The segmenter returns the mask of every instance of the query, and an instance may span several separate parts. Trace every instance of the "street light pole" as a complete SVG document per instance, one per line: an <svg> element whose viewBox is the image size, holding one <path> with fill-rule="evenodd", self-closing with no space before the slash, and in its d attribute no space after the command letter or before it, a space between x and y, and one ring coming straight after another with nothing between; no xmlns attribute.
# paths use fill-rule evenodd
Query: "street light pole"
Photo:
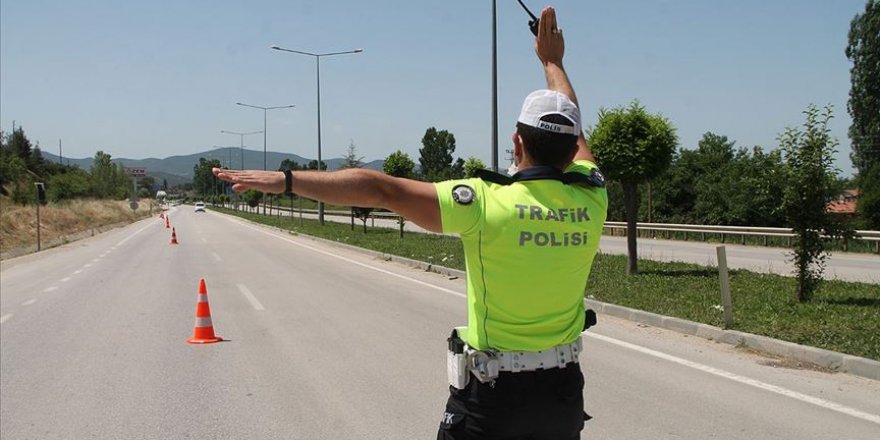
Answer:
<svg viewBox="0 0 880 440"><path fill-rule="evenodd" d="M240 166L243 171L244 168L243 142L244 136L249 135L262 133L261 131L245 132L236 132L224 130L221 130L221 133L228 134L236 135L240 136L240 159L241 161ZM232 169L231 156L231 149L230 151L230 161L229 168ZM237 211L238 204L236 202L235 206ZM235 197L237 201L237 194Z"/></svg>
<svg viewBox="0 0 880 440"><path fill-rule="evenodd" d="M267 170L267 161L266 157L267 151L267 111L271 110L289 108L295 107L295 105L291 105L270 107L266 107L247 104L239 102L236 102L236 105L258 109L263 110L264 114L264 129L262 132L264 135L264 164L263 171Z"/></svg>
<svg viewBox="0 0 880 440"><path fill-rule="evenodd" d="M498 134L497 113L498 109L497 86L497 14L496 12L497 0L493 0L492 13L492 32L493 36L492 43L492 120L491 124L492 140L492 170L497 173L498 171Z"/></svg>
<svg viewBox="0 0 880 440"><path fill-rule="evenodd" d="M236 105L258 109L263 110L264 114L264 128L263 132L264 136L264 155L263 153L264 163L263 170L266 171L267 169L267 111L276 109L291 108L295 107L295 105L291 105L271 107L266 107L247 104L239 102L236 102ZM266 211L265 200L265 193L263 196L263 214L265 215Z"/></svg>
<svg viewBox="0 0 880 440"><path fill-rule="evenodd" d="M322 157L321 131L320 78L320 58L322 57L349 54L363 53L363 49L358 49L340 52L320 53L313 53L288 49L273 45L271 49L315 57L316 61L317 93L317 138L318 142L317 161L317 169L321 171ZM324 225L324 203L319 201L318 212L319 224Z"/></svg>
<svg viewBox="0 0 880 440"><path fill-rule="evenodd" d="M221 133L227 134L238 135L240 136L240 154L241 158L240 169L244 170L244 164L243 159L244 161L243 148L243 139L245 135L248 135L264 133L263 131L243 132L236 132L224 130L221 130ZM230 168L232 168L231 163L230 159ZM231 156L231 151L230 154Z"/></svg>

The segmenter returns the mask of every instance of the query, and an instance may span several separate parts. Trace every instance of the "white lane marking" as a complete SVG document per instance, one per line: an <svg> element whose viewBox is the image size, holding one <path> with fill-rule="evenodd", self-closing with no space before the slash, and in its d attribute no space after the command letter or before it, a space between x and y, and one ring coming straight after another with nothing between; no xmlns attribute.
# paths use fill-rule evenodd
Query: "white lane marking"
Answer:
<svg viewBox="0 0 880 440"><path fill-rule="evenodd" d="M701 364L605 336L598 335L594 333L584 333L589 337L591 337L657 357L712 374L779 394L875 423L880 425L880 416L867 413L849 407L806 395L797 392ZM363 267L416 283L428 287L458 296L466 298L464 294L381 269L302 244L287 238L279 236L227 217L223 215L223 218L262 233L317 252Z"/></svg>
<svg viewBox="0 0 880 440"><path fill-rule="evenodd" d="M109 252L105 252L101 254L100 257L102 258L106 256Z"/></svg>
<svg viewBox="0 0 880 440"><path fill-rule="evenodd" d="M247 287L242 284L236 284L241 293L246 297L253 307L254 309L259 310L266 310L263 306Z"/></svg>
<svg viewBox="0 0 880 440"><path fill-rule="evenodd" d="M50 286L43 290L43 292L50 292L57 289L59 288L56 286Z"/></svg>
<svg viewBox="0 0 880 440"><path fill-rule="evenodd" d="M96 258L91 261L96 263L100 261L100 258Z"/></svg>
<svg viewBox="0 0 880 440"><path fill-rule="evenodd" d="M22 303L22 306L28 306L34 304L37 300L37 298L34 298Z"/></svg>
<svg viewBox="0 0 880 440"><path fill-rule="evenodd" d="M201 241L204 243L207 243L207 240L203 237L201 237Z"/></svg>
<svg viewBox="0 0 880 440"><path fill-rule="evenodd" d="M82 269L80 269L73 272L74 275L78 274L82 272Z"/></svg>
<svg viewBox="0 0 880 440"><path fill-rule="evenodd" d="M13 315L14 314L8 314L6 315L0 316L0 324L2 324L9 320Z"/></svg>
<svg viewBox="0 0 880 440"><path fill-rule="evenodd" d="M868 421L880 425L880 416L863 412L856 409L800 393L781 387L763 382L726 371L688 360L630 343L594 333L585 333L586 336L636 351L724 378L808 403Z"/></svg>
<svg viewBox="0 0 880 440"><path fill-rule="evenodd" d="M146 229L153 226L153 224L149 224L144 227L118 242L114 247L119 246L123 244L127 241Z"/></svg>
<svg viewBox="0 0 880 440"><path fill-rule="evenodd" d="M316 248L284 237L279 236L244 223L223 216L223 218L249 228L256 231L290 243L343 261L391 276L410 281L417 284L435 289L462 298L466 298L466 294L455 291L421 281L412 278L369 265Z"/></svg>
<svg viewBox="0 0 880 440"><path fill-rule="evenodd" d="M67 277L60 279L60 282L66 282L70 280L72 278L68 277Z"/></svg>
<svg viewBox="0 0 880 440"><path fill-rule="evenodd" d="M87 268L92 266L92 263L87 263L82 267Z"/></svg>
<svg viewBox="0 0 880 440"><path fill-rule="evenodd" d="M215 261L217 262L221 262L222 260L220 256L216 253L212 252L211 254Z"/></svg>

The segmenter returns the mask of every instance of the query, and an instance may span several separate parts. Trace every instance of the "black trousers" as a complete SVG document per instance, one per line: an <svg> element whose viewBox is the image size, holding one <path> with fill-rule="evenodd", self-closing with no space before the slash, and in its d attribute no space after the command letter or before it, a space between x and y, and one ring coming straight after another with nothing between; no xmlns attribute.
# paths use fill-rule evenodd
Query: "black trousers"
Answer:
<svg viewBox="0 0 880 440"><path fill-rule="evenodd" d="M501 372L494 384L480 382L472 375L468 385L462 391L450 386L450 394L437 436L438 440L474 440L478 439L509 440L578 440L584 425L583 395L584 379L579 364L573 363L565 367L531 372Z"/></svg>

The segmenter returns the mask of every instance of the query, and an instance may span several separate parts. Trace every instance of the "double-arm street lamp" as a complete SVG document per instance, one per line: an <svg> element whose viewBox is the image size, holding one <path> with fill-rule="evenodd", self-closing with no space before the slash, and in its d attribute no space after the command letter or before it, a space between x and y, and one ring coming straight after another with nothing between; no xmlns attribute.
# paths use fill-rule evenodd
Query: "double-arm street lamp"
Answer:
<svg viewBox="0 0 880 440"><path fill-rule="evenodd" d="M264 133L264 131L242 132L236 132L224 130L221 130L221 133L228 134L236 135L240 136L241 169L244 169L244 164L243 159L244 161L243 148L243 140L244 136L248 135ZM230 151L230 163L229 167L232 168L231 163L231 149Z"/></svg>
<svg viewBox="0 0 880 440"><path fill-rule="evenodd" d="M326 57L338 55L361 53L364 49L357 49L348 51L324 53L313 53L288 49L273 45L270 49L315 57L316 62L317 82L317 133L318 147L317 168L321 170L322 157L321 154L321 122L320 99L320 61L321 57ZM319 202L318 210L319 224L324 225L324 206L323 202Z"/></svg>
<svg viewBox="0 0 880 440"><path fill-rule="evenodd" d="M236 102L236 105L258 109L263 110L264 114L264 128L263 132L264 136L264 162L263 171L267 170L267 111L270 110L290 108L296 107L293 105L280 106L270 107L266 107ZM266 215L265 195L264 193L262 197L263 207L263 214Z"/></svg>
<svg viewBox="0 0 880 440"><path fill-rule="evenodd" d="M296 105L291 105L270 107L266 107L253 105L237 102L236 105L258 109L264 110L264 129L262 133L264 134L264 171L267 170L266 150L267 146L267 111L270 110L292 108Z"/></svg>

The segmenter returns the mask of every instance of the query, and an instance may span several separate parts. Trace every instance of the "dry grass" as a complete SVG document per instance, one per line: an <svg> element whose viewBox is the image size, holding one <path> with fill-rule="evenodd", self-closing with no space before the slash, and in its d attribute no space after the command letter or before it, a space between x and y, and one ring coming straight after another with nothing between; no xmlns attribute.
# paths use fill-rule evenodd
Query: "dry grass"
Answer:
<svg viewBox="0 0 880 440"><path fill-rule="evenodd" d="M41 243L54 243L76 234L104 226L125 222L131 222L148 216L148 210L141 207L135 213L130 209L127 201L89 200L77 200L58 204L51 203L40 207ZM36 212L34 206L21 206L10 203L9 199L4 197L0 202L0 250L5 251L25 247L36 246Z"/></svg>

